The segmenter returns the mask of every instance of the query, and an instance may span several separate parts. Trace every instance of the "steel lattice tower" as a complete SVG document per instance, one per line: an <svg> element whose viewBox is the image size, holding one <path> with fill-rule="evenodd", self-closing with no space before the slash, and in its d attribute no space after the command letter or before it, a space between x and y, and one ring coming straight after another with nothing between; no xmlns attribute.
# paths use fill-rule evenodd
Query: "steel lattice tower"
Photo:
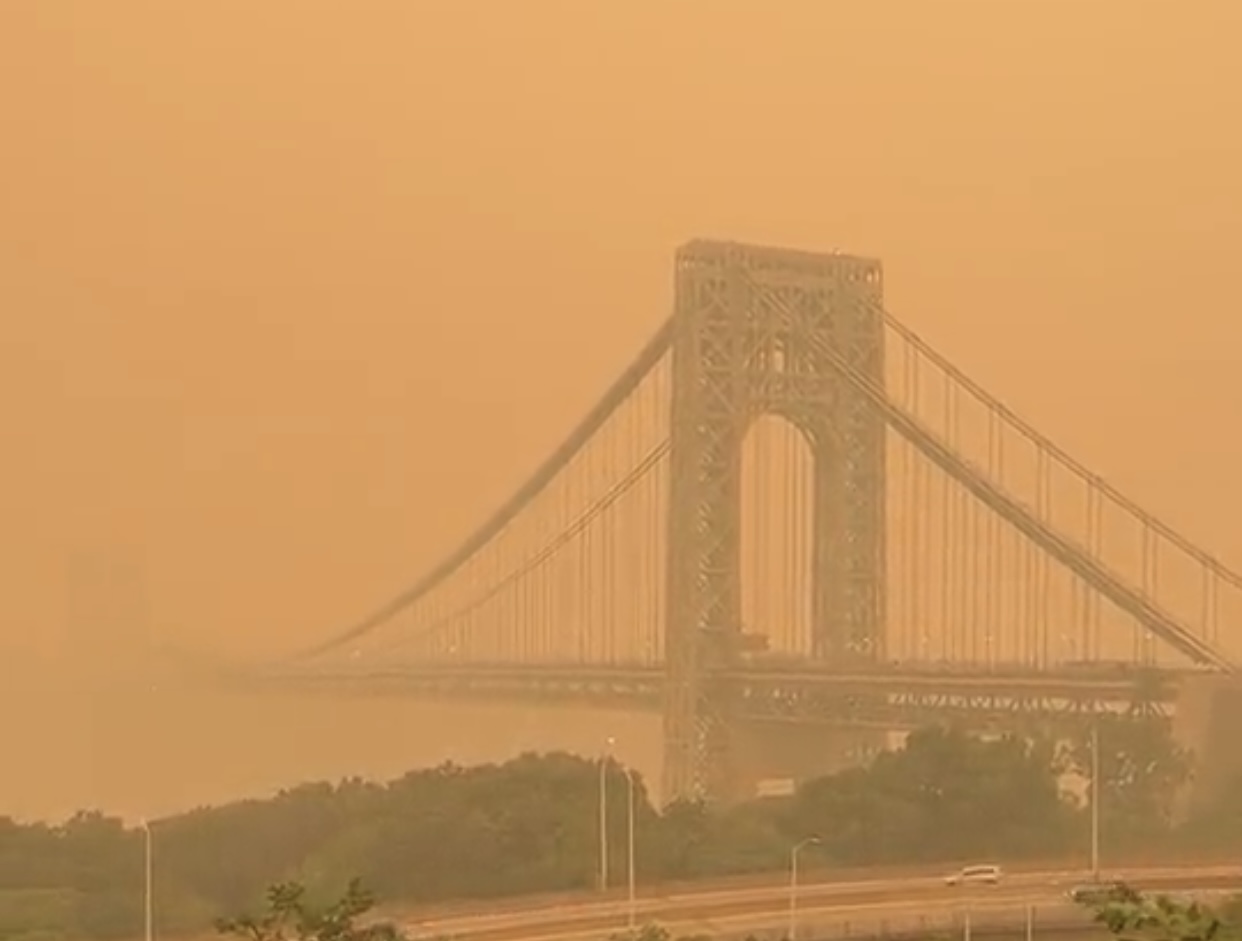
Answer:
<svg viewBox="0 0 1242 941"><path fill-rule="evenodd" d="M666 629L666 686L664 712L666 799L737 799L729 736L740 706L730 677L748 644L741 618L741 444L751 424L764 413L783 416L806 437L814 462L813 656L831 661L882 656L884 620L885 432L883 421L836 371L824 350L831 349L864 374L883 384L882 270L879 262L835 254L823 255L696 240L680 248L676 257Z"/></svg>

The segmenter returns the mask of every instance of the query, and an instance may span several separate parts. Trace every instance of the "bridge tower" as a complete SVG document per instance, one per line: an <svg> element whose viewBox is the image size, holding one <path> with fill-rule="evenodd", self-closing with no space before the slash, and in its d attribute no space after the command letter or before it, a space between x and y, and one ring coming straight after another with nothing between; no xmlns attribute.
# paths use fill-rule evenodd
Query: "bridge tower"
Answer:
<svg viewBox="0 0 1242 941"><path fill-rule="evenodd" d="M751 423L764 414L781 415L804 435L813 458L812 656L825 662L882 657L885 611L885 427L834 369L824 351L830 348L879 384L884 381L881 265L877 261L836 254L825 255L695 240L681 247L676 255L667 582L664 792L666 799L734 800L743 797L732 739L739 720L738 691L730 678L743 658L748 638L741 623L741 445Z"/></svg>

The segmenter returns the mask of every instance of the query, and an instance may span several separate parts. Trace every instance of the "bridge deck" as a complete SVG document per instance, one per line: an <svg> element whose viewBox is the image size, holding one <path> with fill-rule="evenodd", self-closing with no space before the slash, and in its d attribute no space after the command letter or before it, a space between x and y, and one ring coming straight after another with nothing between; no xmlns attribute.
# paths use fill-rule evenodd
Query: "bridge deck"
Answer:
<svg viewBox="0 0 1242 941"><path fill-rule="evenodd" d="M829 665L754 663L721 677L735 686L744 717L750 720L832 724L859 728L908 729L934 721L950 720L975 728L1013 727L1034 722L1079 723L1095 712L1119 712L1136 709L1166 711L1175 704L1178 689L1198 673L1099 667L1040 673L1010 668L964 670L926 664L842 668ZM430 699L520 702L657 711L662 706L666 674L659 664L603 665L556 663L529 665L440 663L352 667L324 672L286 669L253 677L263 684L327 691L402 695Z"/></svg>

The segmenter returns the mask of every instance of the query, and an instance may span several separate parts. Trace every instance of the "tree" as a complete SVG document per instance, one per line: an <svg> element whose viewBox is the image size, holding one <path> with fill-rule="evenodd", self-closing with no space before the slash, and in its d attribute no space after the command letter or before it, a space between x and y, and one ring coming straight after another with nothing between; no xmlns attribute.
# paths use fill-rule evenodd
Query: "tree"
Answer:
<svg viewBox="0 0 1242 941"><path fill-rule="evenodd" d="M1242 843L1242 775L1234 775L1227 785L1218 789L1208 800L1197 802L1192 808L1192 815L1184 824L1179 835L1191 846L1210 849L1233 849Z"/></svg>
<svg viewBox="0 0 1242 941"><path fill-rule="evenodd" d="M609 941L711 941L711 935L686 935L674 937L667 929L656 923L648 923L634 929L615 933L609 936ZM747 935L744 941L756 941L753 936Z"/></svg>
<svg viewBox="0 0 1242 941"><path fill-rule="evenodd" d="M1221 941L1238 936L1238 925L1224 919L1212 908L1196 901L1182 902L1165 896L1147 897L1127 886L1118 886L1101 898L1093 898L1083 904L1094 911L1095 920L1121 941Z"/></svg>
<svg viewBox="0 0 1242 941"><path fill-rule="evenodd" d="M1167 834L1172 828L1173 810L1178 791L1191 779L1192 755L1175 742L1169 722L1159 717L1136 714L1098 717L1100 789L1100 817L1102 834L1113 844L1150 844ZM1093 734L1085 729L1069 746L1064 755L1070 768L1087 781L1091 779Z"/></svg>
<svg viewBox="0 0 1242 941"><path fill-rule="evenodd" d="M245 910L275 884L264 916L227 923L251 941L278 935L294 941L345 932L368 911L358 882L335 909L313 910L305 899L333 898L351 874L383 897L408 904L590 888L599 868L599 762L556 752L524 755L504 763L471 767L446 764L381 784L356 780L303 784L269 798L195 810L158 821L155 914L163 931L196 935L220 913ZM825 864L932 864L1058 856L1085 848L1087 826L1079 808L1062 797L1053 747L1015 736L983 738L954 728L917 729L901 747L860 766L805 784L791 797L757 799L734 807L684 803L657 811L637 777L637 877L643 882L786 870L791 847L812 834L823 840L799 858L808 869ZM141 931L142 834L118 821L87 812L58 825L0 821L0 936L37 932L92 941L135 936ZM1136 722L1104 731L1101 739L1117 753L1116 767L1106 761L1106 824L1115 832L1123 808L1129 818L1161 803L1185 756L1148 726ZM615 886L626 869L627 770L612 761L608 767L610 869ZM1236 796L1204 812L1201 833L1242 834L1242 803ZM1064 752L1084 768L1091 763L1080 742ZM1153 833L1158 841L1174 835L1163 823ZM1144 851L1171 845L1147 840ZM1133 772L1151 766L1164 774Z"/></svg>
<svg viewBox="0 0 1242 941"><path fill-rule="evenodd" d="M392 923L374 922L362 926L357 922L374 907L374 897L355 879L350 881L341 899L318 909L307 902L304 886L294 882L278 883L267 891L267 911L258 916L244 915L236 918L216 920L216 929L219 934L255 941L377 941L403 941L403 935Z"/></svg>
<svg viewBox="0 0 1242 941"><path fill-rule="evenodd" d="M900 750L880 754L870 767L853 769L806 784L798 793L790 818L790 835L820 833L827 854L843 862L858 864L903 861L957 860L1000 854L1012 857L1045 852L1063 847L1074 814L1059 789L1051 745L1010 736L988 741L955 729L933 727L913 732Z"/></svg>
<svg viewBox="0 0 1242 941"><path fill-rule="evenodd" d="M787 864L790 843L785 831L785 804L778 799L761 799L722 810L697 801L680 801L668 806L651 830L648 871L662 880L682 880L777 870Z"/></svg>

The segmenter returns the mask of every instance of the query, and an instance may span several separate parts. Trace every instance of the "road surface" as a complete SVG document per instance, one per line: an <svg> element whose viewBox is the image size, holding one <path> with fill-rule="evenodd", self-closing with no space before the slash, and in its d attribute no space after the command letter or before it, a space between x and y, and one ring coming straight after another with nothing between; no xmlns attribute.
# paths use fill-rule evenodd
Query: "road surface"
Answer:
<svg viewBox="0 0 1242 941"><path fill-rule="evenodd" d="M978 919L1005 917L1020 925L1026 909L1034 907L1036 919L1072 919L1081 909L1066 898L1068 888L1089 879L1086 872L1013 873L998 887L947 887L942 877L842 883L808 883L798 887L798 921L806 938L879 931L885 925L893 932L925 925L930 929L950 925L965 912ZM593 941L626 929L630 919L628 902L610 900L557 904L540 909L401 921L401 927L415 937L451 937L471 941ZM658 922L674 935L735 935L787 927L790 896L788 886L766 886L641 898L634 903L634 924ZM1187 869L1151 869L1104 873L1104 878L1123 878L1139 889L1188 892L1242 890L1242 866Z"/></svg>

